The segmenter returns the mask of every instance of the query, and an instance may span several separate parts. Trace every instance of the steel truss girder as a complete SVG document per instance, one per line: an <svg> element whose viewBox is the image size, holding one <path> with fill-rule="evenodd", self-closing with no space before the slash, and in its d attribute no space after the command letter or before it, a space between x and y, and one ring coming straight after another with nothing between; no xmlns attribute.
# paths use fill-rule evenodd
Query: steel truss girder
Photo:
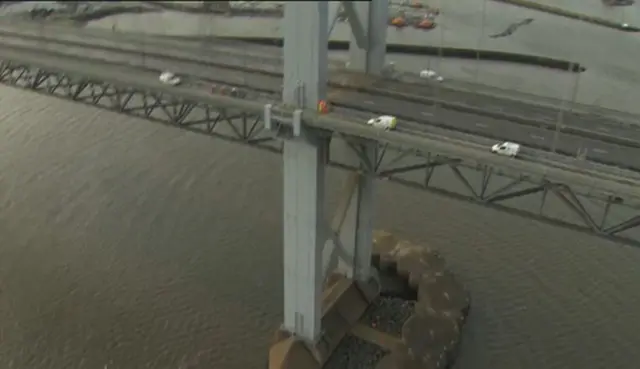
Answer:
<svg viewBox="0 0 640 369"><path fill-rule="evenodd" d="M408 151L394 152L388 147L383 147L376 163L368 163L361 161L361 170L374 170L378 177L396 182L410 187L428 190L440 194L472 202L493 208L586 232L628 244L640 245L640 232L630 232L640 226L640 206L636 204L626 204L623 198L614 195L592 193L587 186L573 186L562 183L555 183L546 179L537 180L529 176L516 173L510 173L502 169L480 164L471 165L455 158L449 158L431 153L419 156ZM359 153L358 145L351 145L352 149ZM440 176L440 183L433 183ZM526 199L527 204L521 203Z"/></svg>
<svg viewBox="0 0 640 369"><path fill-rule="evenodd" d="M341 240L341 235L348 217L349 207L358 205L352 204L352 198L359 195L355 194L359 189L359 182L363 179L360 174L353 172L348 178L340 194L340 199L330 224L326 224L327 236L322 250L323 256L323 276L325 280L330 276L332 272L342 272L348 275L350 274L348 270L351 269L351 274L357 275L358 262L356 258L357 254L366 251L358 249L357 244L347 249ZM342 262L342 267L339 266Z"/></svg>
<svg viewBox="0 0 640 369"><path fill-rule="evenodd" d="M537 179L491 166L464 162L459 159L444 157L435 153L427 153L398 149L386 144L379 146L377 162L373 163L362 153L362 138L333 134L334 139L344 139L360 159L358 167L345 163L343 159L330 154L328 164L345 169L372 172L379 178L453 198L470 202L600 236L631 245L640 245L640 232L634 232L640 225L640 205L625 203L625 199L609 194L594 193L588 186L577 186ZM265 128L262 115L187 101L180 97L138 90L78 76L51 72L27 65L0 61L0 83L102 108L124 114L178 127L187 130L249 145L273 152L282 152L282 142L279 137L290 135L290 128L275 121L276 127ZM560 204L566 212L561 214ZM525 198L529 201L516 201Z"/></svg>
<svg viewBox="0 0 640 369"><path fill-rule="evenodd" d="M281 151L281 143L270 133L265 132L261 116L253 113L189 102L169 95L136 90L126 86L118 86L101 81L90 80L85 78L61 73L53 73L26 65L0 61L0 83L94 106L128 115L179 127L183 129L243 143L261 146L265 149L273 151Z"/></svg>

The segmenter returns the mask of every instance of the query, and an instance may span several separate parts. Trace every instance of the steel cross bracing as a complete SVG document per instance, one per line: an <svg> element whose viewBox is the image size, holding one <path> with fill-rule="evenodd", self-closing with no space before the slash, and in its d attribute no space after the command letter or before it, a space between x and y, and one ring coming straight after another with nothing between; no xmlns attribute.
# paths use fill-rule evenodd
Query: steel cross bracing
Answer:
<svg viewBox="0 0 640 369"><path fill-rule="evenodd" d="M573 186L530 177L495 167L444 157L437 154L403 150L385 144L379 146L377 162L371 162L362 154L359 167L347 164L334 154L330 154L329 163L334 166L357 171L373 171L377 177L404 185L459 199L601 236L631 245L640 245L640 232L636 232L640 222L640 205L631 204L616 195L594 193L587 186ZM275 130L265 129L262 115L199 103L192 103L179 97L160 93L152 93L67 74L50 72L23 64L0 61L0 83L95 106L125 114L158 122L275 152L282 152L282 136L290 135L290 127L276 122ZM345 140L358 155L363 142L361 138L334 134L334 139Z"/></svg>
<svg viewBox="0 0 640 369"><path fill-rule="evenodd" d="M134 90L130 88L117 86L100 81L93 81L80 77L48 72L25 65L0 62L0 82L6 84L79 102L126 114L180 127L184 129L198 132L234 141L241 141L255 146L267 141L274 141L272 137L257 137L263 128L260 117L254 114L222 108L188 103L174 97ZM267 145L265 149L276 150L278 149Z"/></svg>

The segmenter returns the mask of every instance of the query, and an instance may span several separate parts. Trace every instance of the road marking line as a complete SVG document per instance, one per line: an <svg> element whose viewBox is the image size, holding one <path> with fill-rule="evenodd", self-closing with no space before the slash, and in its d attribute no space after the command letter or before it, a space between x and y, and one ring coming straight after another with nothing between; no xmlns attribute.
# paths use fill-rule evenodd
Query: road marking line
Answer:
<svg viewBox="0 0 640 369"><path fill-rule="evenodd" d="M487 125L482 123L475 123L476 126L484 128L487 128Z"/></svg>
<svg viewBox="0 0 640 369"><path fill-rule="evenodd" d="M427 112L423 112L425 111L421 112L422 115L427 116L433 116L433 113Z"/></svg>
<svg viewBox="0 0 640 369"><path fill-rule="evenodd" d="M538 140L544 140L545 138L541 136L537 135L531 135L532 138Z"/></svg>
<svg viewBox="0 0 640 369"><path fill-rule="evenodd" d="M365 100L364 103L372 105L374 104L374 102L370 100Z"/></svg>
<svg viewBox="0 0 640 369"><path fill-rule="evenodd" d="M535 118L535 119L543 121L553 121L554 119L555 118L551 118L547 116L540 115L536 115Z"/></svg>
<svg viewBox="0 0 640 369"><path fill-rule="evenodd" d="M604 127L598 127L598 130L606 132L610 132L608 131L610 130Z"/></svg>
<svg viewBox="0 0 640 369"><path fill-rule="evenodd" d="M608 152L608 151L598 148L593 148L595 149L591 149L595 152L601 154L607 154Z"/></svg>

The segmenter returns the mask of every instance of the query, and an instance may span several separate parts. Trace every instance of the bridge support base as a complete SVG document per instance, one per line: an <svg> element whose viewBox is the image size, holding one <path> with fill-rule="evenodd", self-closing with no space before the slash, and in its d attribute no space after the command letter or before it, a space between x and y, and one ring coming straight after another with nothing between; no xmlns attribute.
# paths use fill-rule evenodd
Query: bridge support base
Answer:
<svg viewBox="0 0 640 369"><path fill-rule="evenodd" d="M284 104L298 108L293 115L293 128L291 134L285 137L283 153L284 170L284 323L270 351L269 368L313 369L322 367L340 341L356 322L379 292L379 286L370 279L374 172L371 166L364 166L360 172L349 177L339 209L330 226L324 216L325 183L324 167L328 158L329 140L321 133L306 127L301 116L304 109L314 109L326 98L327 72L328 2L292 2L286 4L283 25L285 38L283 100ZM364 157L375 161L376 149L362 147L346 149L345 154L358 164ZM372 47L360 37L359 46L371 54ZM270 128L269 112L265 112L265 127ZM366 57L372 66L369 70L377 70L373 58ZM363 29L369 33L369 20ZM335 268L342 274L332 274ZM385 55L383 41L382 60Z"/></svg>
<svg viewBox="0 0 640 369"><path fill-rule="evenodd" d="M317 341L312 343L299 339L288 330L277 330L269 352L269 369L321 369L342 339L358 321L369 305L379 294L379 285L372 281L368 283L359 283L340 274L332 274L328 279L323 293L322 306L323 313L322 318L323 332Z"/></svg>
<svg viewBox="0 0 640 369"><path fill-rule="evenodd" d="M329 147L321 135L302 126L294 130L293 138L284 141L284 212L285 322L277 333L269 355L269 368L321 368L345 335L353 328L372 301L379 295L380 287L377 281L371 278L373 194L373 167L377 154L375 147L365 144L355 146L336 139L331 146L338 154L355 163L366 163L358 173L349 174L340 201L330 226L325 222L323 210L325 193L324 176L324 167ZM294 127L298 126L299 112L294 117Z"/></svg>

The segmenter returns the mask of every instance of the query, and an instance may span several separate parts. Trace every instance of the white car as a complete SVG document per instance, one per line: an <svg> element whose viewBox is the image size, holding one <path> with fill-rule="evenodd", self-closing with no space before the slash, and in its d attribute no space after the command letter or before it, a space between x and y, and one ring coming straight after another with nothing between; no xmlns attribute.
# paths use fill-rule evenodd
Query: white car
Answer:
<svg viewBox="0 0 640 369"><path fill-rule="evenodd" d="M179 85L181 83L181 79L173 73L168 71L164 71L159 77L161 83L170 85L175 86Z"/></svg>
<svg viewBox="0 0 640 369"><path fill-rule="evenodd" d="M438 81L438 82L442 82L444 79L442 76L438 75L436 71L430 69L421 70L419 74L420 78L429 79L434 79Z"/></svg>
<svg viewBox="0 0 640 369"><path fill-rule="evenodd" d="M384 115L376 118L371 119L367 121L367 124L376 128L387 130L392 130L396 128L397 123L397 119L393 116Z"/></svg>
<svg viewBox="0 0 640 369"><path fill-rule="evenodd" d="M426 69L424 70L422 70L419 75L420 75L421 78L433 78L437 76L437 74L434 70Z"/></svg>
<svg viewBox="0 0 640 369"><path fill-rule="evenodd" d="M516 143L505 141L506 142L499 143L492 146L491 151L496 154L504 156L512 157L516 157L520 151L520 145Z"/></svg>

